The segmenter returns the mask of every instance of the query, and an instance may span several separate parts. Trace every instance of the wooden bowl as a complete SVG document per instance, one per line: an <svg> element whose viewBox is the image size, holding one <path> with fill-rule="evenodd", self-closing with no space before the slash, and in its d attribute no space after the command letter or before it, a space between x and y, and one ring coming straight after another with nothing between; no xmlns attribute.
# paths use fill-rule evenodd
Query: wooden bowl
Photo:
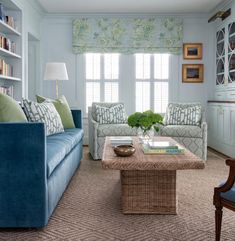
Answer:
<svg viewBox="0 0 235 241"><path fill-rule="evenodd" d="M122 157L126 157L130 156L134 154L136 149L131 145L119 145L115 147L114 150L115 154L118 156Z"/></svg>

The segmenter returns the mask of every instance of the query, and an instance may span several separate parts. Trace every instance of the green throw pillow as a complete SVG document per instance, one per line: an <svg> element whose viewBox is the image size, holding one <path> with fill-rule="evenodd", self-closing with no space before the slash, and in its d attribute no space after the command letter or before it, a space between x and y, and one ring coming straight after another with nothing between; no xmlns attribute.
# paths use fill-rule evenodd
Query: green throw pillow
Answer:
<svg viewBox="0 0 235 241"><path fill-rule="evenodd" d="M75 128L75 126L72 115L69 105L65 97L66 96L62 96L58 99L53 100L46 98L42 96L36 95L37 102L40 103L45 102L43 101L47 100L51 101L54 105L61 118L64 129Z"/></svg>
<svg viewBox="0 0 235 241"><path fill-rule="evenodd" d="M27 122L27 119L22 109L19 104L19 103L9 96L5 94L0 93L0 122Z"/></svg>

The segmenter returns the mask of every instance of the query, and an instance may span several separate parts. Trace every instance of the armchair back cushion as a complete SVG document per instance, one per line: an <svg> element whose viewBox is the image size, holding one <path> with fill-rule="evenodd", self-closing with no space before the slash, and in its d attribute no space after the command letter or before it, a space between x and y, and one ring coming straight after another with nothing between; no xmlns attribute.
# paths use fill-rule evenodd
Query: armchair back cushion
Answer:
<svg viewBox="0 0 235 241"><path fill-rule="evenodd" d="M180 103L169 103L168 107L167 108L166 114L164 118L164 124L167 125L193 125L200 126L202 118L202 107L200 103L192 103L188 104Z"/></svg>
<svg viewBox="0 0 235 241"><path fill-rule="evenodd" d="M98 103L96 102L92 104L92 116L94 120L100 124L119 124L126 123L127 119L125 111L124 104L122 103Z"/></svg>

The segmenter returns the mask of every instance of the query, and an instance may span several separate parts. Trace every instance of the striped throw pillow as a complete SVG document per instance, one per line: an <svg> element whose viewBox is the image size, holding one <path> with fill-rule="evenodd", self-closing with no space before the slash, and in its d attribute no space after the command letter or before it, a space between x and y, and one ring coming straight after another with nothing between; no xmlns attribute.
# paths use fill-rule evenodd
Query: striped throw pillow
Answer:
<svg viewBox="0 0 235 241"><path fill-rule="evenodd" d="M42 103L38 103L24 99L23 100L24 110L29 121L34 122L42 122L45 124L46 134L47 136L58 133L64 132L64 130L62 122L60 117L53 104L54 103L48 102L46 101Z"/></svg>
<svg viewBox="0 0 235 241"><path fill-rule="evenodd" d="M99 122L101 124L117 124L126 123L127 119L125 111L124 106L123 104L119 104L109 108L97 105L95 105L96 112L96 116L97 122Z"/></svg>

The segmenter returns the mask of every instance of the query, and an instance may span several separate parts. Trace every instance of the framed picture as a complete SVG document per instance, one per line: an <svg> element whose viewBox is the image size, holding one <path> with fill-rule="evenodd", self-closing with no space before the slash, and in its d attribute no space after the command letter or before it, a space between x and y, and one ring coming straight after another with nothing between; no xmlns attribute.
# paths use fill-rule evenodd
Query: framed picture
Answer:
<svg viewBox="0 0 235 241"><path fill-rule="evenodd" d="M202 59L203 53L203 47L202 43L186 43L184 44L183 45L183 53L184 59L188 59L193 60L198 59Z"/></svg>
<svg viewBox="0 0 235 241"><path fill-rule="evenodd" d="M182 82L185 83L201 83L203 82L204 68L203 64L183 64L182 67Z"/></svg>

